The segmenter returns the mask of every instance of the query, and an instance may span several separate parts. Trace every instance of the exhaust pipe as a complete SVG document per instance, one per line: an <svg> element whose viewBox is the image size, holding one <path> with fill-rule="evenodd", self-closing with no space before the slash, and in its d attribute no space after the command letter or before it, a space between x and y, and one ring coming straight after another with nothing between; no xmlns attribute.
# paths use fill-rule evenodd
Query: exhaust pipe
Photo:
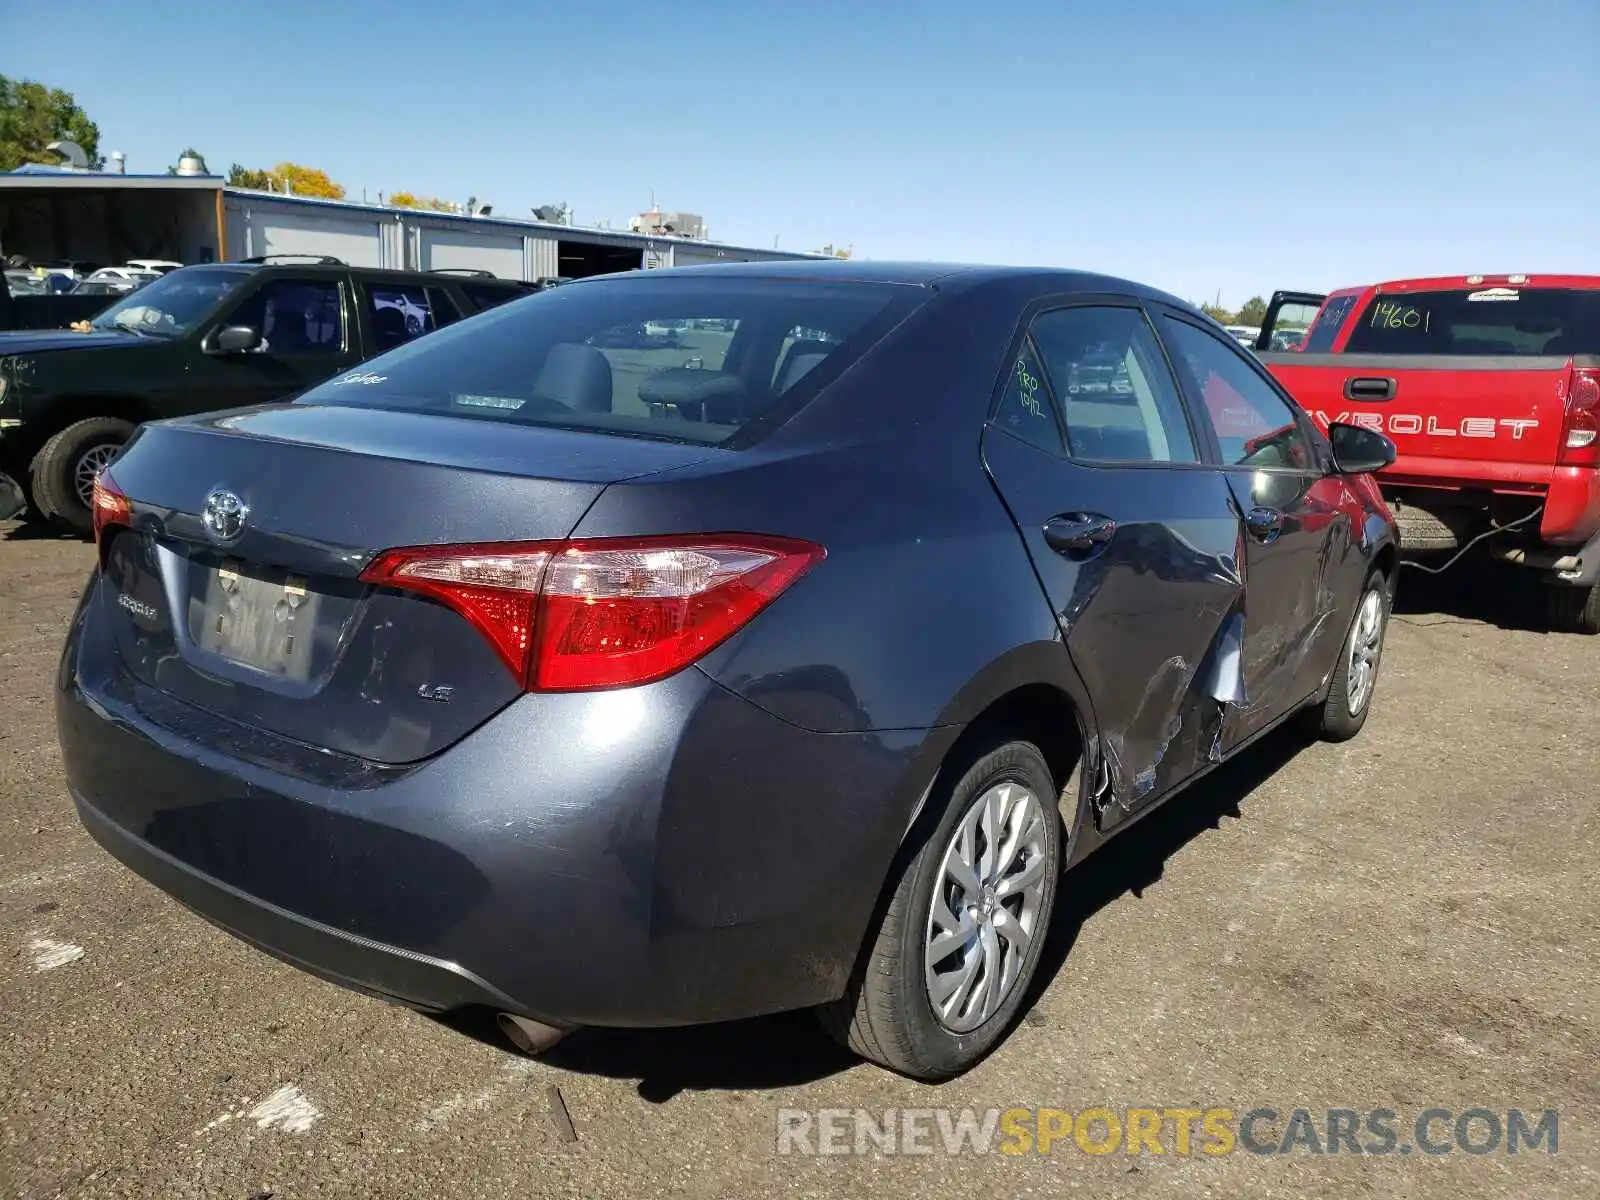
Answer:
<svg viewBox="0 0 1600 1200"><path fill-rule="evenodd" d="M565 1037L569 1031L549 1026L515 1014L502 1012L497 1015L497 1024L509 1041L524 1054L535 1056L551 1048Z"/></svg>

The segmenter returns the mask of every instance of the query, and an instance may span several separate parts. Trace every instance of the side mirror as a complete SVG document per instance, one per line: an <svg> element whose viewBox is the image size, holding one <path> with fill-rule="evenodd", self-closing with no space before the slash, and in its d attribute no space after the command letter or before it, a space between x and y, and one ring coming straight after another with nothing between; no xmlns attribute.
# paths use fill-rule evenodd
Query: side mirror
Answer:
<svg viewBox="0 0 1600 1200"><path fill-rule="evenodd" d="M218 352L227 353L242 353L258 350L263 344L261 331L251 326L239 325L231 325L221 328L215 335L213 345Z"/></svg>
<svg viewBox="0 0 1600 1200"><path fill-rule="evenodd" d="M1381 471L1395 461L1397 452L1394 443L1382 433L1355 425L1335 422L1330 425L1329 434L1336 471L1343 474L1363 474Z"/></svg>

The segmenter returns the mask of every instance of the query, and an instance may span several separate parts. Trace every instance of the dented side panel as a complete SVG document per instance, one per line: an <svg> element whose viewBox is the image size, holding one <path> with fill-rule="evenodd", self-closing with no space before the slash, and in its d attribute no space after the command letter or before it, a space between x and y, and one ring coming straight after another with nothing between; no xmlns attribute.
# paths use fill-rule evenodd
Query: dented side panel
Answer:
<svg viewBox="0 0 1600 1200"><path fill-rule="evenodd" d="M1241 523L1222 471L1203 467L1092 467L1068 462L993 429L983 444L987 469L1013 516L1095 709L1111 785L1110 805L1123 810L1143 806L1181 782L1207 761L1219 743L1224 713L1243 687L1238 666L1245 584L1238 559ZM1062 514L1100 514L1116 522L1115 533L1095 551L1082 555L1058 553L1044 540L1044 524Z"/></svg>
<svg viewBox="0 0 1600 1200"><path fill-rule="evenodd" d="M1241 673L1246 698L1231 722L1225 738L1225 750L1253 735L1317 691L1345 635L1348 618L1365 575L1367 557L1361 550L1366 509L1346 477L1307 472L1230 470L1227 479L1241 508L1268 508L1283 514L1282 531L1271 541L1244 539L1244 570L1250 584L1244 610Z"/></svg>

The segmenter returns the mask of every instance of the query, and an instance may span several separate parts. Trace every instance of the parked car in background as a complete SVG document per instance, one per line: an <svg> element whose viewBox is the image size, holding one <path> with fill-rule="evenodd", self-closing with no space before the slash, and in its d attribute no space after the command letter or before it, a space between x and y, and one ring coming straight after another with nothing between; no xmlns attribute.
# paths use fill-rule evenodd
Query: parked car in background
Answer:
<svg viewBox="0 0 1600 1200"><path fill-rule="evenodd" d="M1172 297L1121 280L1066 271L791 262L644 271L565 285L396 349L284 402L145 425L94 487L99 560L63 650L57 714L67 779L84 824L110 852L226 929L313 972L426 1010L489 1006L517 1046L534 1051L576 1025L683 1025L816 1005L833 1035L866 1057L923 1080L954 1076L988 1054L1020 1015L1046 940L1061 870L1284 722L1302 718L1329 739L1354 737L1370 713L1396 565L1395 529L1369 474L1394 456L1382 434L1338 423L1326 438L1222 327ZM610 349L603 331L725 319L735 332L714 362L630 375L638 351ZM248 343L237 318L214 306L205 340ZM1066 386L1116 359L1129 390Z"/></svg>
<svg viewBox="0 0 1600 1200"><path fill-rule="evenodd" d="M1431 558L1441 567L1469 549L1527 569L1529 582L1544 586L1551 625L1569 631L1600 634L1600 276L1474 275L1407 280L1345 289L1330 294L1280 293L1273 299L1263 337L1270 336L1289 308L1320 307L1304 341L1289 353L1264 355L1269 370L1319 422L1350 421L1387 434L1398 444L1398 463L1383 476L1384 492L1398 516L1408 557Z"/></svg>
<svg viewBox="0 0 1600 1200"><path fill-rule="evenodd" d="M17 268L4 270L4 278L12 296L51 295L48 278L44 272L25 268Z"/></svg>
<svg viewBox="0 0 1600 1200"><path fill-rule="evenodd" d="M149 259L132 259L125 265L130 269L138 271L165 274L180 268L184 264L171 260Z"/></svg>
<svg viewBox="0 0 1600 1200"><path fill-rule="evenodd" d="M332 260L292 259L192 266L159 276L94 314L87 330L0 335L0 470L25 486L33 512L67 530L90 533L93 480L142 421L279 398L345 370L375 353L402 345L420 334L529 292L528 284L490 278L352 268ZM60 299L105 303L108 298L71 296Z"/></svg>
<svg viewBox="0 0 1600 1200"><path fill-rule="evenodd" d="M102 268L83 277L77 286L90 282L127 285L131 291L133 287L142 285L160 277L161 273L137 268L131 267L112 267Z"/></svg>
<svg viewBox="0 0 1600 1200"><path fill-rule="evenodd" d="M1238 325L1226 325L1225 329L1234 339L1247 348L1252 348L1259 334L1259 329L1248 326Z"/></svg>
<svg viewBox="0 0 1600 1200"><path fill-rule="evenodd" d="M0 333L19 330L64 329L74 322L91 318L111 302L111 295L80 294L69 289L75 285L65 276L51 274L35 268L8 268L0 276Z"/></svg>

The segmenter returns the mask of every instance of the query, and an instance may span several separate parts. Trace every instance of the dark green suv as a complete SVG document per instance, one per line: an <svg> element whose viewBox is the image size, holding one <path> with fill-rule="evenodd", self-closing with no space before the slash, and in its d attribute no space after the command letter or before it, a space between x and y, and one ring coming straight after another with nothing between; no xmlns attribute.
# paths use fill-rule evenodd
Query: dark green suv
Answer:
<svg viewBox="0 0 1600 1200"><path fill-rule="evenodd" d="M174 271L123 298L73 330L0 334L0 476L13 476L36 514L62 528L88 534L93 481L141 422L281 399L436 328L536 290L539 286L472 271L407 272L351 267L335 259L299 257L192 266ZM0 504L8 491L0 478Z"/></svg>

